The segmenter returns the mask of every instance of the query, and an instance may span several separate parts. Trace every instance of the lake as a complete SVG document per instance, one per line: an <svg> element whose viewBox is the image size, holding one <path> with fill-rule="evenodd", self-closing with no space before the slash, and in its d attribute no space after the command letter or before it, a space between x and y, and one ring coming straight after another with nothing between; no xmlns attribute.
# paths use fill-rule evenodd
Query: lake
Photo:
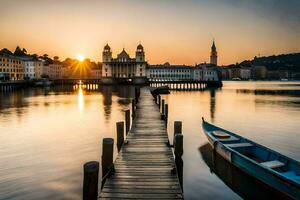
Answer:
<svg viewBox="0 0 300 200"><path fill-rule="evenodd" d="M29 89L0 94L0 199L81 199L83 172L82 166L85 162L93 160L100 161L102 139L106 137L116 138L116 122L124 120L124 111L131 107L130 101L134 94L134 88L129 86L97 86L97 91L89 91L84 88L78 88L58 86L51 88ZM178 120L183 122L184 147L183 164L183 191L186 199L196 199L201 197L205 199L234 199L264 197L262 195L272 195L272 191L228 164L221 158L212 159L213 154L201 129L201 117L224 128L237 133L300 161L300 82L237 82L225 81L222 89L199 91L173 91L168 95L162 95L169 105L169 117L168 128L170 141L173 141L173 122Z"/></svg>

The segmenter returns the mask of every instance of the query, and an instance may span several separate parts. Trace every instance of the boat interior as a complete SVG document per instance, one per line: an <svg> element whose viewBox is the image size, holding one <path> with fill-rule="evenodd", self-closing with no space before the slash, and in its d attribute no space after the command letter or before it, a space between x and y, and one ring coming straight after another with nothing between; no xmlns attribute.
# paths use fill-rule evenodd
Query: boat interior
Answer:
<svg viewBox="0 0 300 200"><path fill-rule="evenodd" d="M275 171L279 174L299 184L300 184L300 166L298 162L288 158L276 152L266 148L253 142L229 132L222 130L215 129L209 133L214 137L214 139L220 142L226 146L252 160L260 164L265 167Z"/></svg>

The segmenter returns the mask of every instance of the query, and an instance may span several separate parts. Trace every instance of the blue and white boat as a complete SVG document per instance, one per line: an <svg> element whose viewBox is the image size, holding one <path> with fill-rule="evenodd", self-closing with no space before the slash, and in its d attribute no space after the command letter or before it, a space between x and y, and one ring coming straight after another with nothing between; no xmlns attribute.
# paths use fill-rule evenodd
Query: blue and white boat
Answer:
<svg viewBox="0 0 300 200"><path fill-rule="evenodd" d="M279 153L233 133L219 127L213 125L207 122L202 117L203 121L202 126L210 144L214 150L228 161L242 170L284 194L293 199L300 199L300 163Z"/></svg>

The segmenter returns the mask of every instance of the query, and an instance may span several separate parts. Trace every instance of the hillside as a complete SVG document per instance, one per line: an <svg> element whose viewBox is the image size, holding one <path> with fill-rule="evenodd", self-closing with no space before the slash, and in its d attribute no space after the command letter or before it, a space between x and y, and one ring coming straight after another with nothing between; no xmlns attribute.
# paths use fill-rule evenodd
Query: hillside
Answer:
<svg viewBox="0 0 300 200"><path fill-rule="evenodd" d="M255 57L253 60L249 61L244 61L239 64L248 66L249 64L259 66L266 66L268 70L277 70L282 69L287 70L300 72L300 53L292 53L294 54L289 54L275 55L263 57Z"/></svg>

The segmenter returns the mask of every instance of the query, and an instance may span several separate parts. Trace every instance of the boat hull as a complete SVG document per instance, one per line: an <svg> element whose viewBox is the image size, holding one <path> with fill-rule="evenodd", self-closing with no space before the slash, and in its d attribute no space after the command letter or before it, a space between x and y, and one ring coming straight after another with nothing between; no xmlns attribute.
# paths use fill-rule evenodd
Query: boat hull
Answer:
<svg viewBox="0 0 300 200"><path fill-rule="evenodd" d="M203 130L207 138L209 143L216 152L221 156L232 164L248 174L270 186L280 192L284 194L289 198L294 199L300 199L300 189L297 185L292 183L273 173L269 170L263 167L255 162L253 162L244 156L232 150L222 143L213 138L209 131L206 130L204 125ZM206 123L208 122L203 122Z"/></svg>

